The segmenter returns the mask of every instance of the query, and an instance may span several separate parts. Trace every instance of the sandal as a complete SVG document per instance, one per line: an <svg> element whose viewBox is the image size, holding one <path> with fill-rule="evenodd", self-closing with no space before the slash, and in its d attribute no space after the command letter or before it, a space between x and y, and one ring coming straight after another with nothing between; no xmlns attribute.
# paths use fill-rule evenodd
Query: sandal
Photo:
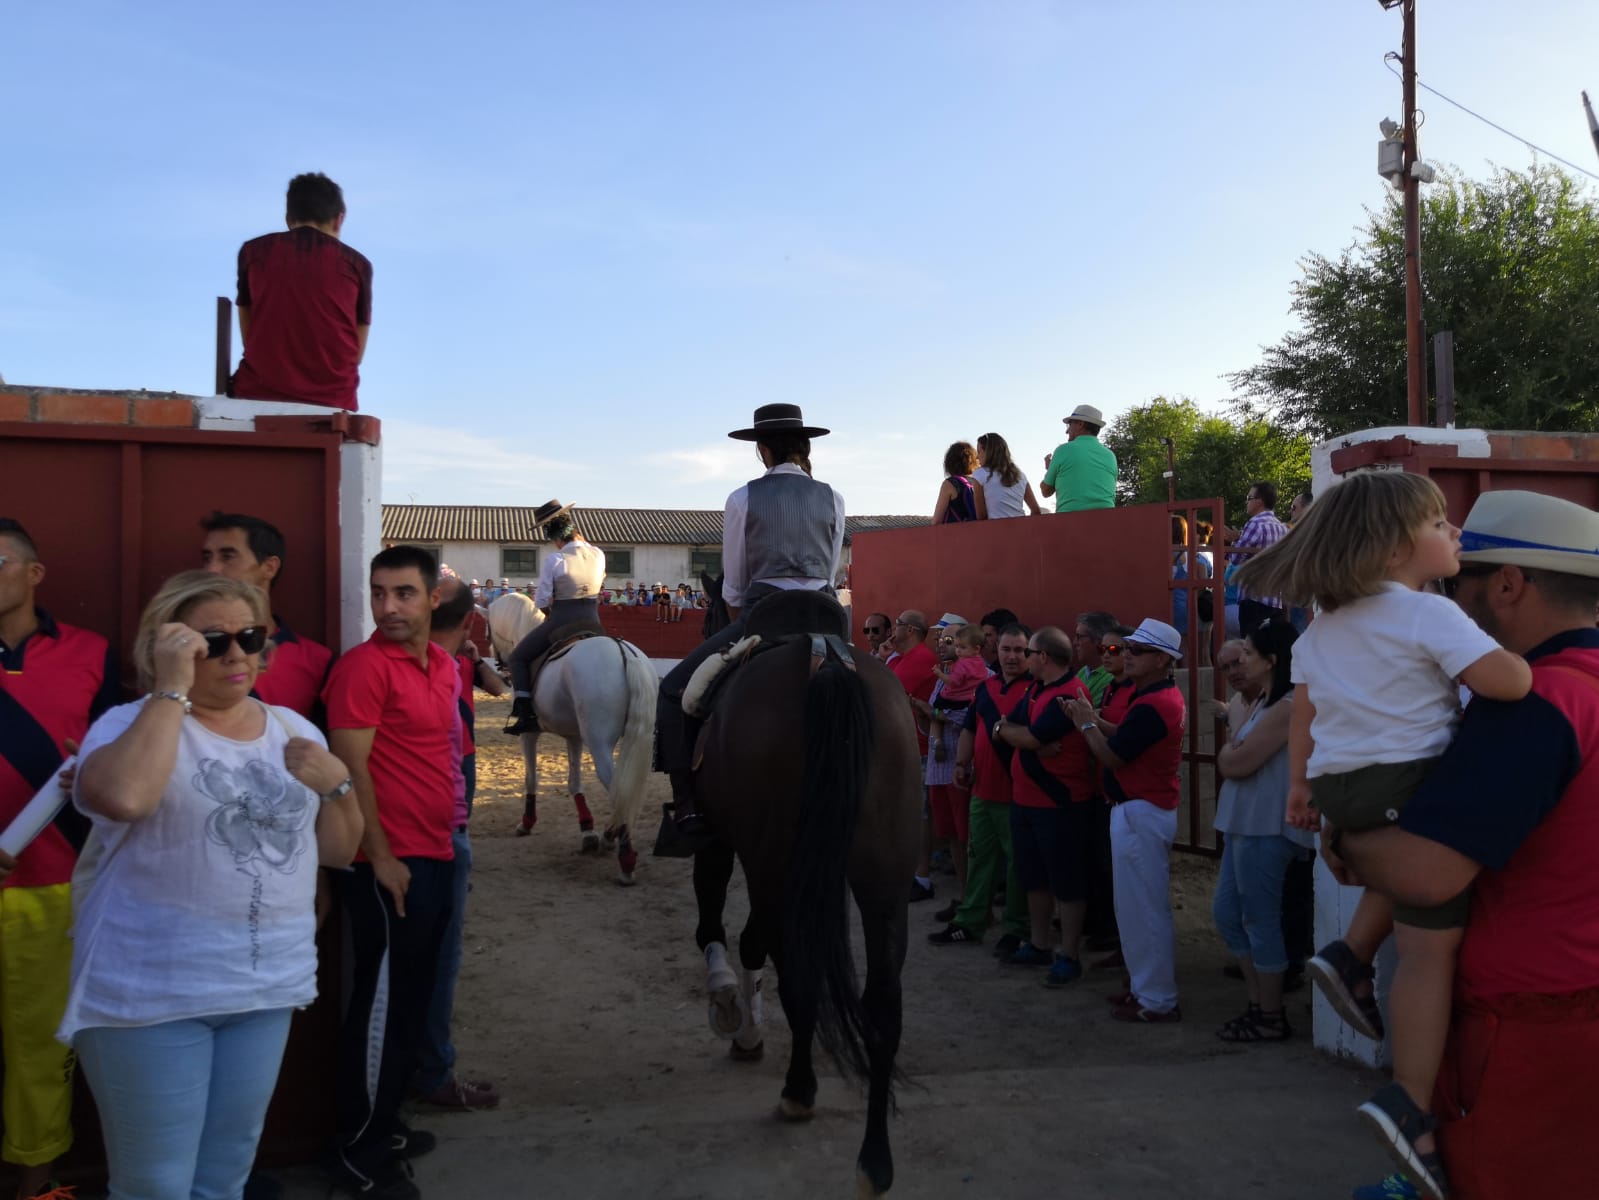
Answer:
<svg viewBox="0 0 1599 1200"><path fill-rule="evenodd" d="M1437 1129L1437 1118L1420 1109L1401 1085L1390 1082L1357 1109L1357 1114L1373 1128L1394 1160L1402 1169L1420 1194L1430 1200L1447 1200L1448 1183L1441 1155L1436 1151L1422 1152L1413 1144L1417 1139Z"/></svg>
<svg viewBox="0 0 1599 1200"><path fill-rule="evenodd" d="M1226 1023L1217 1032L1217 1037L1224 1042L1235 1043L1279 1042L1289 1040L1292 1030L1282 1010L1268 1016L1258 1005L1250 1005L1244 1014Z"/></svg>
<svg viewBox="0 0 1599 1200"><path fill-rule="evenodd" d="M1379 1043L1384 1038L1384 1027L1374 990L1362 995L1356 994L1355 987L1374 978L1373 967L1357 959L1345 942L1337 939L1324 947L1307 962L1306 971L1341 1018L1357 1032Z"/></svg>

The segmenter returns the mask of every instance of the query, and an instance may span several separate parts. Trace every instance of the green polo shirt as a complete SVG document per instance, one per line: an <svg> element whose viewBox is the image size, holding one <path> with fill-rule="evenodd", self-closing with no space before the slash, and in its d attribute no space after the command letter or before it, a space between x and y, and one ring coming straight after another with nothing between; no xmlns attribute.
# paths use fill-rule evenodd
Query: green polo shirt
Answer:
<svg viewBox="0 0 1599 1200"><path fill-rule="evenodd" d="M1080 669L1077 677L1089 691L1091 699L1096 709L1103 704L1105 693L1114 678L1109 670L1101 665L1091 669L1086 666Z"/></svg>
<svg viewBox="0 0 1599 1200"><path fill-rule="evenodd" d="M1042 483L1055 489L1056 512L1061 513L1114 507L1117 466L1115 455L1099 441L1096 435L1084 434L1057 447Z"/></svg>

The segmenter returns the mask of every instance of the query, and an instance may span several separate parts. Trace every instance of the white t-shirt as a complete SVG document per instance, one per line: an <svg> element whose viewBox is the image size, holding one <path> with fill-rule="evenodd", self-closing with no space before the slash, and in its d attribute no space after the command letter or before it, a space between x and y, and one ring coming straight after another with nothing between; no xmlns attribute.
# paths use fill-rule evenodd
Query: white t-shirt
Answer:
<svg viewBox="0 0 1599 1200"><path fill-rule="evenodd" d="M997 473L988 467L979 467L971 476L983 486L986 511L989 519L1020 517L1026 515L1024 496L1029 483L1025 474L1018 472L1017 482L1006 488L1000 481Z"/></svg>
<svg viewBox="0 0 1599 1200"><path fill-rule="evenodd" d="M117 822L84 809L79 794L73 800L93 824L73 875L74 929L70 993L58 1037L66 1043L82 1028L142 1026L203 1016L308 1005L317 996L314 898L318 859L315 830L320 798L288 773L283 761L285 743L294 735L326 744L318 729L289 709L277 707L266 714L264 734L251 741L234 741L209 731L193 716L183 720L173 774L155 812L136 822ZM126 731L147 700L112 708L97 720L83 739L81 763Z"/></svg>
<svg viewBox="0 0 1599 1200"><path fill-rule="evenodd" d="M1500 646L1455 604L1444 597L1388 582L1379 593L1333 611L1319 613L1293 647L1292 682L1308 685L1316 711L1311 729L1315 745L1308 764L1308 777L1347 772L1378 763L1408 762L1438 756L1450 744L1458 709L1457 676Z"/></svg>

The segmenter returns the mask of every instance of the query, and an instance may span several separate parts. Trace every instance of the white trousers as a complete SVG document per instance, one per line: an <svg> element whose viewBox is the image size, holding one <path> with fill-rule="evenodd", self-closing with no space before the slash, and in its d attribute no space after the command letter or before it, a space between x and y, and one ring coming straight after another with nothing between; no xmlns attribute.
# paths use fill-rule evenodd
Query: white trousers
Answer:
<svg viewBox="0 0 1599 1200"><path fill-rule="evenodd" d="M1111 817L1114 905L1123 954L1131 977L1131 990L1141 1007L1164 1013L1177 1005L1178 995L1175 974L1176 938L1169 891L1169 857L1177 826L1177 811L1162 809L1144 800L1133 800L1112 807Z"/></svg>

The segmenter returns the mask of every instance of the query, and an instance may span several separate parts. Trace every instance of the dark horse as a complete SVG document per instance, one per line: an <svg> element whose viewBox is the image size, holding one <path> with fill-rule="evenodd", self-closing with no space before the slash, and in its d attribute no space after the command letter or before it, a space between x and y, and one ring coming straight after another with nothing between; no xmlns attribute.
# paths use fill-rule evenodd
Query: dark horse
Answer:
<svg viewBox="0 0 1599 1200"><path fill-rule="evenodd" d="M882 1196L894 1179L887 1127L902 1020L900 975L907 947L907 880L916 863L921 797L915 730L903 690L893 675L869 655L847 647L854 670L830 654L813 674L812 639L797 636L755 656L732 674L709 721L696 788L719 842L697 854L694 872L701 948L726 941L722 914L736 854L747 880L750 914L737 946L746 981L771 958L779 976L779 996L793 1036L779 1116L792 1121L811 1117L817 1088L811 1045L816 1037L846 1077L868 1082L866 1133L858 1155L857 1195ZM760 602L751 613L750 628L769 640L793 633L844 633L842 611L833 599L814 592L787 592ZM867 971L864 993L859 987L848 928L849 893L860 911ZM740 1032L734 1057L752 1057L751 1038ZM739 1019L719 1027L731 1035Z"/></svg>

